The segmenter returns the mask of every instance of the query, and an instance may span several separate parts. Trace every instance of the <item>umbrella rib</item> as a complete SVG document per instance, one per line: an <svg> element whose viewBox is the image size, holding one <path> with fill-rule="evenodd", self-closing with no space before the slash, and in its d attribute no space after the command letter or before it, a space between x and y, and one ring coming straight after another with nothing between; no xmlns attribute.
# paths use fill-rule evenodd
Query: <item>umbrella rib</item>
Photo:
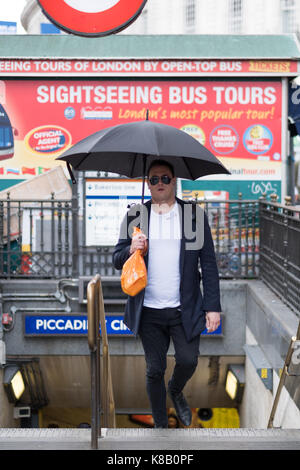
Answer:
<svg viewBox="0 0 300 470"><path fill-rule="evenodd" d="M90 152L86 153L88 154L85 154L78 164L75 166L73 167L76 169L77 171L77 169L81 164L90 154Z"/></svg>
<svg viewBox="0 0 300 470"><path fill-rule="evenodd" d="M135 153L133 161L130 172L130 177L133 177L133 171L135 164L137 156L137 153Z"/></svg>
<svg viewBox="0 0 300 470"><path fill-rule="evenodd" d="M188 171L190 176L190 179L194 179L194 178L191 171L190 170L190 169L185 159L185 157L182 157L184 163L186 168L187 168Z"/></svg>

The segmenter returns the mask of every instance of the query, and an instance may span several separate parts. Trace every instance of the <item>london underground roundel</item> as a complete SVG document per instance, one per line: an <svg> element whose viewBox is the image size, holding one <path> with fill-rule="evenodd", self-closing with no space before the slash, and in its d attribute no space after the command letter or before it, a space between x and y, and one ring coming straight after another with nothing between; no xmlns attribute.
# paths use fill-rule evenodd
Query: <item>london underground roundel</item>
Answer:
<svg viewBox="0 0 300 470"><path fill-rule="evenodd" d="M103 36L119 32L129 26L139 15L142 11L147 1L148 0L37 0L44 13L52 23L56 24L59 28L73 34L83 36Z"/></svg>

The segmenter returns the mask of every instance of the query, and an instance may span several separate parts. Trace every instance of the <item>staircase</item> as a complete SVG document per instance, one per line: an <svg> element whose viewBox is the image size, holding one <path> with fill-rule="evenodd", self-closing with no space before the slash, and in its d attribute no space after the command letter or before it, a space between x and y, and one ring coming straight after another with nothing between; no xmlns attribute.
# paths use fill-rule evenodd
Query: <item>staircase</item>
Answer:
<svg viewBox="0 0 300 470"><path fill-rule="evenodd" d="M101 436L98 440L98 450L113 451L133 450L142 452L152 450L169 450L179 454L183 451L216 450L300 450L300 429L248 429L244 428L224 429L205 428L199 429L138 429L134 428L112 429L101 428ZM91 450L91 429L75 429L1 428L0 433L0 450Z"/></svg>

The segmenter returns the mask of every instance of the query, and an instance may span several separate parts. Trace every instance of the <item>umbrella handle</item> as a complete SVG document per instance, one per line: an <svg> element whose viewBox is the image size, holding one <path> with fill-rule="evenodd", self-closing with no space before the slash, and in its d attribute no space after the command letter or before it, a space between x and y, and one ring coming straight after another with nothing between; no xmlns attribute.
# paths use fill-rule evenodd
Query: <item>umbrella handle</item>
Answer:
<svg viewBox="0 0 300 470"><path fill-rule="evenodd" d="M144 203L144 199L145 183L145 175L143 175L142 190L142 204Z"/></svg>
<svg viewBox="0 0 300 470"><path fill-rule="evenodd" d="M142 205L144 202L145 184L145 178L146 168L146 164L147 156L145 155L143 155L143 173L142 190Z"/></svg>
<svg viewBox="0 0 300 470"><path fill-rule="evenodd" d="M145 181L146 163L147 156L145 154L143 157L143 176L142 193L142 205L144 202L144 197ZM146 114L146 119L148 122L149 118L149 109L147 109Z"/></svg>

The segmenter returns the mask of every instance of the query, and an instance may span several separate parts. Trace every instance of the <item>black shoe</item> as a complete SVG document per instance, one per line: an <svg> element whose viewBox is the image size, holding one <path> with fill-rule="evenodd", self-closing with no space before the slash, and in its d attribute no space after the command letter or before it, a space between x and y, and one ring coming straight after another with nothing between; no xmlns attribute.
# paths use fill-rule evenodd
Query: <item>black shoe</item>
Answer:
<svg viewBox="0 0 300 470"><path fill-rule="evenodd" d="M173 393L168 387L168 393L173 401L176 412L177 415L180 420L184 426L189 426L191 423L192 418L192 414L188 404L183 395L183 393Z"/></svg>

